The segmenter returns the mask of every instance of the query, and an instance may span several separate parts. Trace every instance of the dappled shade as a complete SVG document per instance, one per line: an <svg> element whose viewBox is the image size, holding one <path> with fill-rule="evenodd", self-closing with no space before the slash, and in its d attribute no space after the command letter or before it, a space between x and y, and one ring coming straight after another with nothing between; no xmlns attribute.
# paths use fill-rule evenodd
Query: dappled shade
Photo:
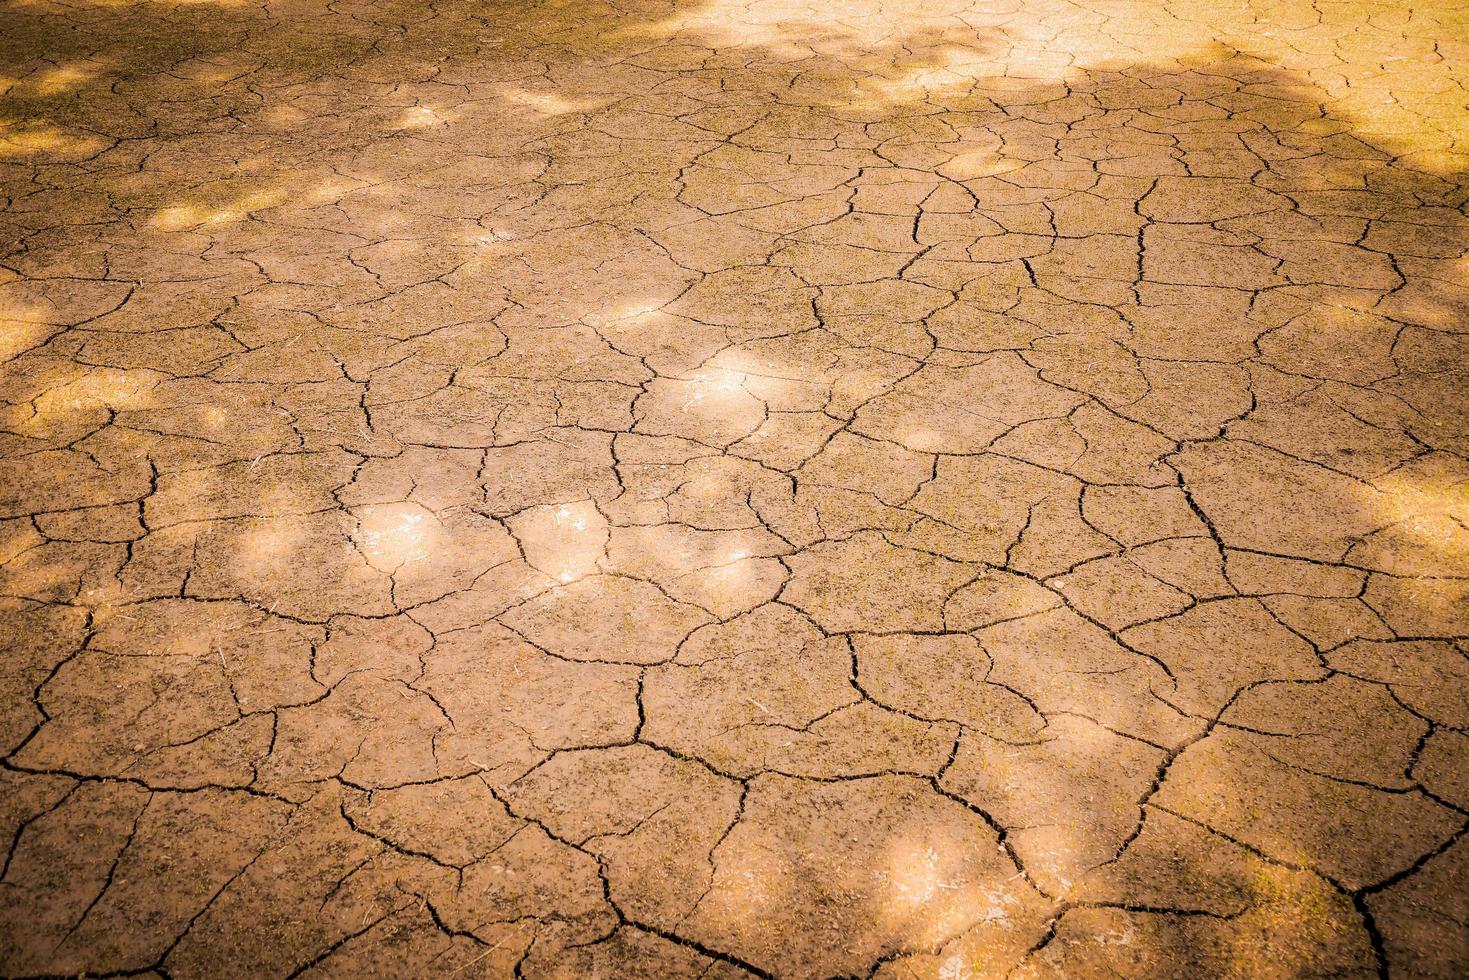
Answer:
<svg viewBox="0 0 1469 980"><path fill-rule="evenodd" d="M256 0L15 0L0 10L0 637L0 962L6 975L591 977L1462 976L1469 971L1469 104L1469 7L1458 0L662 0L525 2Z"/></svg>

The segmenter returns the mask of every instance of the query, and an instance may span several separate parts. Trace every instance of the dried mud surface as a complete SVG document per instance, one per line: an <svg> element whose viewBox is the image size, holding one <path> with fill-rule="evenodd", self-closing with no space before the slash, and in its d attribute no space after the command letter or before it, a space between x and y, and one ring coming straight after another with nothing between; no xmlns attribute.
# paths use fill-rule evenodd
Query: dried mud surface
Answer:
<svg viewBox="0 0 1469 980"><path fill-rule="evenodd" d="M1469 13L1457 1L706 0L608 3L10 0L0 18L0 963L6 976L806 977L1464 975L1469 971L1469 107Z"/></svg>

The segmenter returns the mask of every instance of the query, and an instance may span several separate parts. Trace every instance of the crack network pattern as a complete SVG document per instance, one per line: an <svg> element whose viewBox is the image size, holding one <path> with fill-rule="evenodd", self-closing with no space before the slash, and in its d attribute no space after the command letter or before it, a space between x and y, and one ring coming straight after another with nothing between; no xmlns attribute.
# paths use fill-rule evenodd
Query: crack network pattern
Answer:
<svg viewBox="0 0 1469 980"><path fill-rule="evenodd" d="M7 975L601 977L1464 976L1469 966L1469 9L1457 0L487 0L12 0L0 8L0 636L0 966Z"/></svg>

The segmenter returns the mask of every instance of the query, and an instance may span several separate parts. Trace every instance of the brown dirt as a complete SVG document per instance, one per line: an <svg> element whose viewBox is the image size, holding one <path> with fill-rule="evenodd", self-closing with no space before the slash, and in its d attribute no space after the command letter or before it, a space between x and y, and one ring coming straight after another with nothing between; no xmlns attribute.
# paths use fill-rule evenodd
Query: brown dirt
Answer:
<svg viewBox="0 0 1469 980"><path fill-rule="evenodd" d="M15 2L0 15L0 617L0 967L6 975L537 977L1465 976L1469 949L1469 8L1457 0L847 0Z"/></svg>

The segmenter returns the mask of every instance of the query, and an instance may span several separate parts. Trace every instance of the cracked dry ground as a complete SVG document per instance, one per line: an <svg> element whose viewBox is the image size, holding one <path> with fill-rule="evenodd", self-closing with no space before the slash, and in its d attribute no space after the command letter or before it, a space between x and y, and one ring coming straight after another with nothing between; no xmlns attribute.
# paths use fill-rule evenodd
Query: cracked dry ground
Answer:
<svg viewBox="0 0 1469 980"><path fill-rule="evenodd" d="M11 1L0 10L0 357L0 962L6 975L307 976L1463 976L1469 965L1469 263L1469 14L1456 2L781 0L596 3Z"/></svg>

